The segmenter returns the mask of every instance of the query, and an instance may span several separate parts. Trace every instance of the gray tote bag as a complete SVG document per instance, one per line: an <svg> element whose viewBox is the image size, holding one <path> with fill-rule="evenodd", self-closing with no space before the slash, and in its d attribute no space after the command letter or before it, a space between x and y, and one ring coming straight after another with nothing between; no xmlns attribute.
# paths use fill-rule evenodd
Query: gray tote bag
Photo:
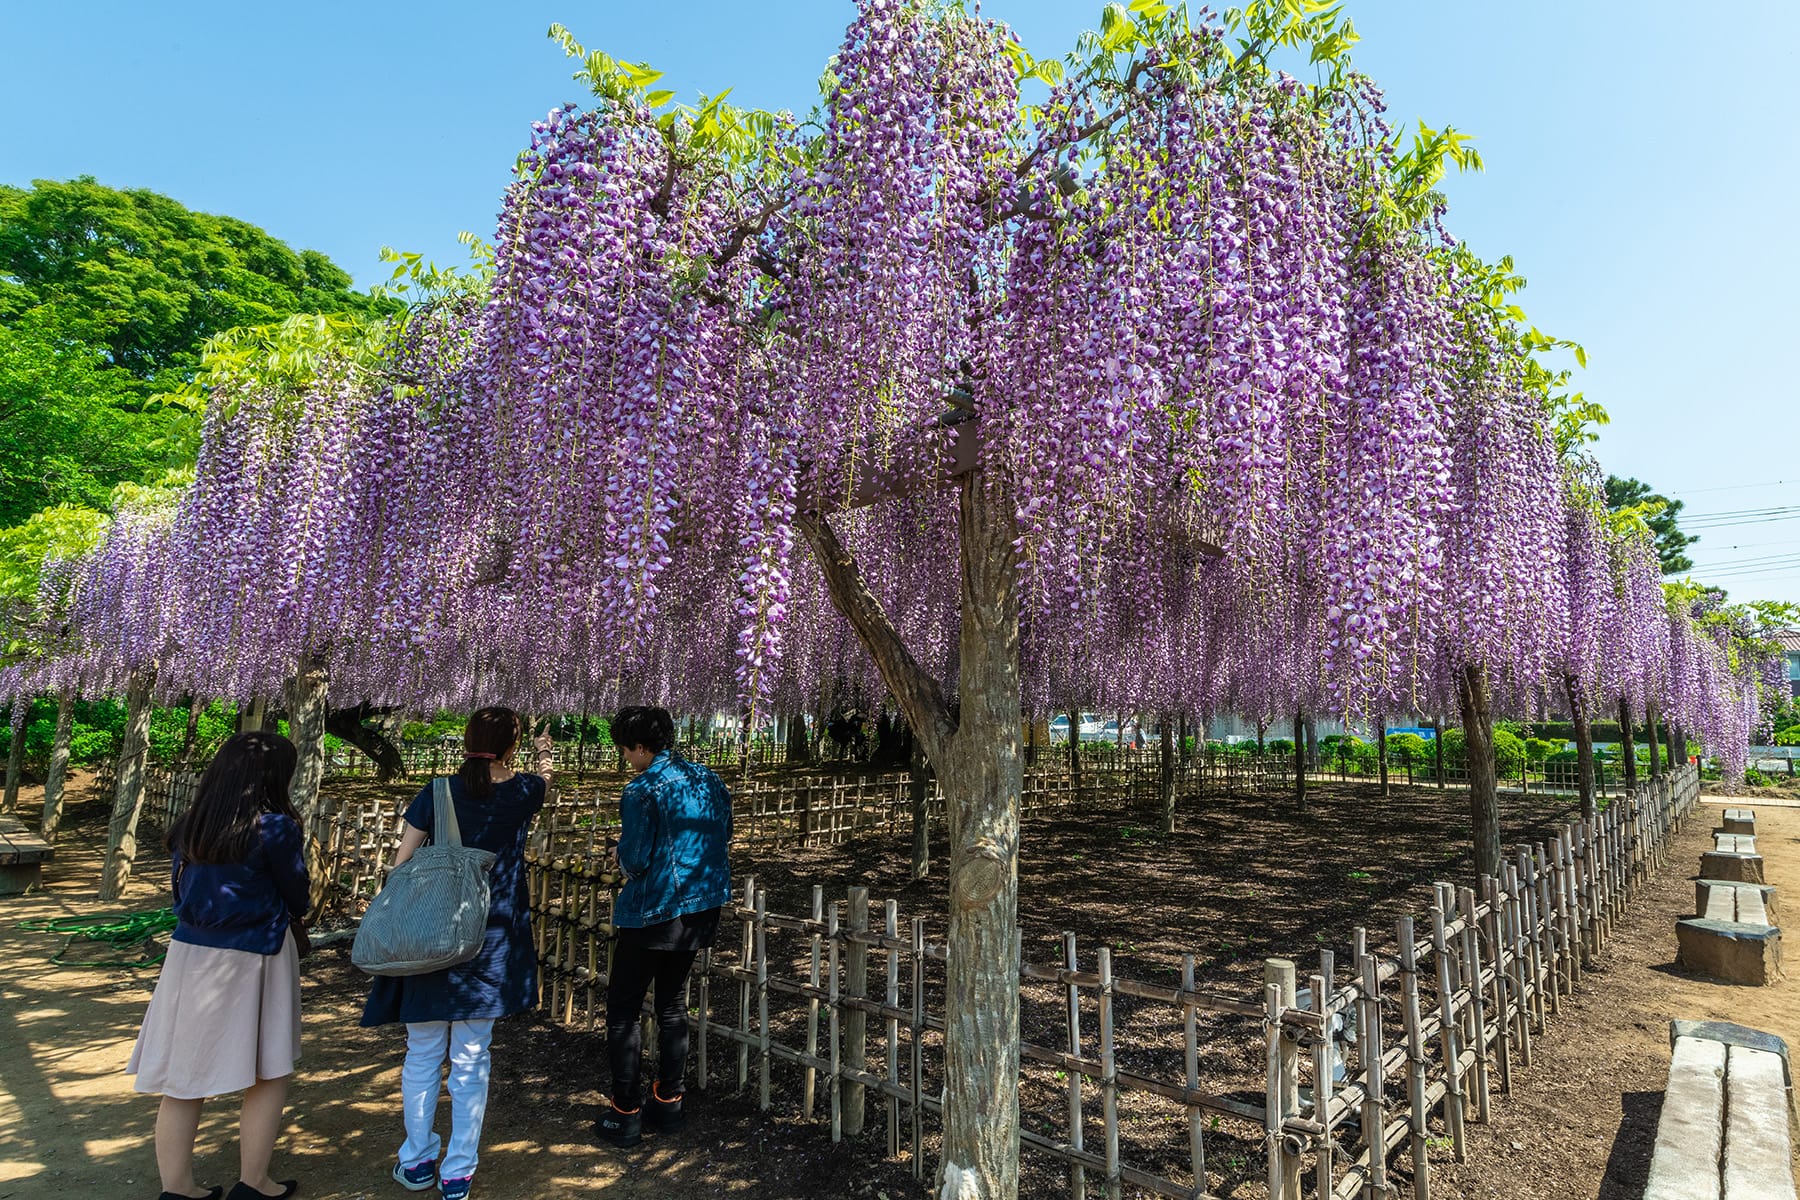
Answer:
<svg viewBox="0 0 1800 1200"><path fill-rule="evenodd" d="M492 852L463 846L447 778L434 779L434 833L430 844L419 847L408 861L394 869L364 915L352 945L352 962L366 973L379 976L403 976L423 974L468 961L480 951L485 935L490 903L489 872L497 856Z"/></svg>

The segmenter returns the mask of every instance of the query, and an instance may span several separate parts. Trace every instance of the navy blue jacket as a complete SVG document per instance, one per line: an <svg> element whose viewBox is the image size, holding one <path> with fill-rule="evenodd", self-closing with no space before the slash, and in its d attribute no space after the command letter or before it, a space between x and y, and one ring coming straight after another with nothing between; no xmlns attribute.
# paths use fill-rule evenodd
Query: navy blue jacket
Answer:
<svg viewBox="0 0 1800 1200"><path fill-rule="evenodd" d="M177 846L171 856L171 878L177 924L172 940L202 946L246 951L269 956L281 950L290 924L303 919L309 907L309 884L300 825L285 815L265 813L258 819L258 841L245 861L228 864L188 862Z"/></svg>
<svg viewBox="0 0 1800 1200"><path fill-rule="evenodd" d="M621 800L621 832L618 848L619 864L629 879L614 902L613 924L620 928L640 928L721 906L729 902L731 887L728 852L733 826L730 794L720 779L709 769L665 750L635 779L625 786Z"/></svg>
<svg viewBox="0 0 1800 1200"><path fill-rule="evenodd" d="M537 955L533 936L525 852L533 820L546 801L546 780L536 775L517 772L510 780L495 784L490 798L479 802L468 795L459 776L450 776L450 790L463 845L495 852L496 859L490 873L490 910L482 949L468 962L421 975L375 977L360 1024L368 1027L393 1022L415 1023L502 1018L534 1008L538 1000ZM417 794L405 812L405 821L414 828L432 834L435 822L434 789L429 783Z"/></svg>

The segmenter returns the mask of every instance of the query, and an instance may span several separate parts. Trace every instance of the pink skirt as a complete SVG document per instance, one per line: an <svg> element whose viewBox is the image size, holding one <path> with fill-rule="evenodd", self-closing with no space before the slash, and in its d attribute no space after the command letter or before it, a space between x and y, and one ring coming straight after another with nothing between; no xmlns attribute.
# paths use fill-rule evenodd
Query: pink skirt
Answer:
<svg viewBox="0 0 1800 1200"><path fill-rule="evenodd" d="M291 1074L300 1055L301 1021L298 955L290 933L280 951L270 956L172 941L126 1071L136 1076L135 1091L181 1099L199 1099L246 1090L260 1079L275 1079Z"/></svg>

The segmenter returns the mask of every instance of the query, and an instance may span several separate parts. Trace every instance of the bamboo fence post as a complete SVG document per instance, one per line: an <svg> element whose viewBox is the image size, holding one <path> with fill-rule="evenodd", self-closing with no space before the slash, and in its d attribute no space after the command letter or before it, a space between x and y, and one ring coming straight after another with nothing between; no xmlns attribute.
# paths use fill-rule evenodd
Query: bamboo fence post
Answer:
<svg viewBox="0 0 1800 1200"><path fill-rule="evenodd" d="M1069 1070L1067 1084L1070 1146L1078 1156L1084 1149L1084 1120L1082 1100L1082 1076L1079 1071ZM1081 1058L1080 987L1070 981L1066 986L1067 1052L1074 1058ZM1070 1164L1070 1200L1086 1200L1085 1166L1076 1157ZM1063 935L1065 968L1072 975L1078 968L1076 935L1066 930Z"/></svg>
<svg viewBox="0 0 1800 1200"><path fill-rule="evenodd" d="M1109 1200L1118 1200L1121 1188L1117 1102L1117 1084L1113 1021L1113 980L1110 948L1103 946L1098 950L1099 997L1099 1029L1102 1076L1101 1083L1103 1120L1105 1143L1106 1194Z"/></svg>
<svg viewBox="0 0 1800 1200"><path fill-rule="evenodd" d="M712 968L712 948L702 949L700 954L698 988L698 1015L697 1080L699 1089L705 1091L709 1084L709 1065L708 1052L709 1030L710 980Z"/></svg>
<svg viewBox="0 0 1800 1200"><path fill-rule="evenodd" d="M898 1157L900 1132L898 1085L898 1020L896 1014L899 1002L899 958L896 946L898 931L897 901L889 899L884 902L883 930L886 940L887 985L885 1002L888 1013L885 1024L884 1055L887 1079L890 1087L885 1099L888 1134L888 1153L890 1157Z"/></svg>
<svg viewBox="0 0 1800 1200"><path fill-rule="evenodd" d="M823 886L814 885L811 892L811 919L813 923L809 939L809 964L808 983L813 992L808 1001L806 1052L809 1060L816 1060L818 1052L819 1014L820 1005L817 994L821 981L822 951L821 932L824 913ZM804 1068L802 1114L804 1120L811 1120L814 1115L817 1069L810 1061Z"/></svg>
<svg viewBox="0 0 1800 1200"><path fill-rule="evenodd" d="M925 951L924 918L914 918L911 931L911 981L912 1017L909 1042L910 1066L912 1169L914 1178L922 1178L924 1173L923 1154L922 1118L924 1093L923 1084L922 1041L925 1028L924 969Z"/></svg>
<svg viewBox="0 0 1800 1200"><path fill-rule="evenodd" d="M1386 1168L1386 1126L1378 961L1367 951L1367 930L1359 926L1355 931L1353 944L1361 983L1358 1022L1358 1053L1365 1093L1361 1109L1361 1140L1369 1156L1369 1170L1365 1194L1386 1198L1388 1191Z"/></svg>
<svg viewBox="0 0 1800 1200"><path fill-rule="evenodd" d="M756 890L756 877L751 875L745 881L745 907L751 911L742 915L743 924L740 945L739 1016L737 1028L741 1036L738 1040L738 1088L741 1093L748 1085L750 1044L752 980L755 966L755 923L753 913Z"/></svg>
<svg viewBox="0 0 1800 1200"><path fill-rule="evenodd" d="M1482 875L1481 880L1483 896L1487 907L1484 928L1491 954L1495 1001L1494 1018L1496 1053L1500 1069L1502 1091L1510 1094L1512 1089L1512 1012L1511 979L1508 966L1509 947L1504 934L1504 920L1498 883L1492 876Z"/></svg>
<svg viewBox="0 0 1800 1200"><path fill-rule="evenodd" d="M1486 1124L1490 1118L1490 1083L1488 1073L1488 1045L1485 998L1480 951L1477 903L1473 888L1465 886L1458 890L1458 905L1464 926L1461 933L1463 969L1469 995L1466 1028L1469 1045L1474 1049L1474 1095L1478 1122Z"/></svg>
<svg viewBox="0 0 1800 1200"><path fill-rule="evenodd" d="M1561 994L1560 940L1553 916L1554 910L1550 880L1552 871L1547 845L1540 843L1531 848L1531 869L1534 888L1534 929L1539 930L1539 942L1543 959L1543 981L1550 1015L1561 1015Z"/></svg>
<svg viewBox="0 0 1800 1200"><path fill-rule="evenodd" d="M831 1114L831 1139L834 1144L841 1140L843 1132L843 1118L840 1045L840 975L839 902L833 901L828 908L827 918L828 966L828 1015L829 1071L828 1086Z"/></svg>
<svg viewBox="0 0 1800 1200"><path fill-rule="evenodd" d="M1187 1000L1184 1006L1185 1084L1190 1095L1199 1089L1197 1007L1190 1001L1196 986L1195 960L1192 953L1183 954L1182 971L1182 988ZM1196 1196L1207 1192L1204 1140L1204 1115L1200 1107L1190 1102L1187 1106L1189 1121L1190 1160ZM1079 1105L1079 1084L1076 1080L1075 1103ZM1080 1200L1079 1193L1074 1193L1071 1200Z"/></svg>
<svg viewBox="0 0 1800 1200"><path fill-rule="evenodd" d="M846 942L844 990L850 999L859 1000L867 998L868 944L862 939L869 930L869 896L867 888L859 886L848 889L848 905L849 935ZM853 1074L865 1070L867 1047L867 1013L859 1007L847 1007L844 1020L845 1064ZM861 1135L865 1124L865 1086L853 1078L846 1081L843 1088L843 1120L845 1132L852 1136Z"/></svg>
<svg viewBox="0 0 1800 1200"><path fill-rule="evenodd" d="M1435 883L1436 901L1431 908L1433 954L1436 959L1440 1023L1440 1041L1446 1079L1446 1092L1444 1100L1444 1120L1451 1138L1455 1161L1466 1162L1462 1062L1456 994L1458 984L1447 933L1447 916L1455 912L1448 902L1453 890L1449 883Z"/></svg>
<svg viewBox="0 0 1800 1200"><path fill-rule="evenodd" d="M1332 1191L1334 1148L1328 1121L1334 1083L1334 1060L1336 1047L1331 1035L1331 1017L1329 999L1335 974L1334 954L1330 949L1320 951L1320 973L1311 977L1312 1009L1320 1015L1321 1033L1313 1048L1314 1087L1313 1119L1325 1128L1314 1147L1316 1196L1329 1197Z"/></svg>
<svg viewBox="0 0 1800 1200"><path fill-rule="evenodd" d="M1534 1031L1540 1034L1545 1031L1546 1013L1543 993L1544 969L1537 916L1536 891L1530 877L1532 865L1529 853L1525 848L1518 848L1516 855L1516 866L1513 870L1525 939L1525 957L1531 978L1531 1012Z"/></svg>
<svg viewBox="0 0 1800 1200"><path fill-rule="evenodd" d="M1530 953L1523 927L1523 909L1517 872L1512 864L1502 864L1502 893L1506 928L1511 952L1512 984L1515 1000L1514 1012L1515 1018L1514 1035L1519 1051L1522 1065L1528 1068L1533 1065L1531 1005L1533 992L1529 985Z"/></svg>
<svg viewBox="0 0 1800 1200"><path fill-rule="evenodd" d="M1400 958L1400 976L1403 1008L1402 1012L1406 1038L1410 1131L1410 1152L1413 1168L1413 1187L1415 1200L1430 1200L1430 1168L1428 1150L1426 1059L1422 1031L1413 918L1402 917L1397 920L1397 939Z"/></svg>
<svg viewBox="0 0 1800 1200"><path fill-rule="evenodd" d="M1298 1049L1294 1039L1285 1033L1282 1015L1296 1004L1297 980L1295 963L1286 959L1265 959L1265 997L1269 1068L1265 1106L1269 1180L1271 1200L1300 1200L1301 1159L1288 1149L1284 1125L1287 1117L1298 1114Z"/></svg>
<svg viewBox="0 0 1800 1200"><path fill-rule="evenodd" d="M756 984L758 1019L759 1081L759 1107L763 1112L770 1108L771 1074L768 968L766 937L766 889L758 888L755 899L756 943Z"/></svg>

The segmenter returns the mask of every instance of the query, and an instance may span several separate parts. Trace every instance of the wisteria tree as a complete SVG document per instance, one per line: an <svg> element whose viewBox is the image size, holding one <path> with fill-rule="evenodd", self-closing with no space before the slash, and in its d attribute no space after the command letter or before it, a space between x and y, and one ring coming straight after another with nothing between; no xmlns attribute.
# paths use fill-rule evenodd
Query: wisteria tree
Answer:
<svg viewBox="0 0 1800 1200"><path fill-rule="evenodd" d="M1448 236L1434 186L1446 167L1473 161L1454 131L1424 129L1404 152L1383 119L1379 91L1347 68L1350 26L1317 0L1254 4L1218 27L1159 0L1112 6L1067 60L1034 60L1003 27L946 0L862 0L810 119L736 109L719 96L680 106L648 67L589 52L555 28L596 98L538 121L503 202L489 269L357 337L335 332L213 375L196 482L174 511L117 522L75 589L79 651L0 693L44 686L286 700L302 742L316 742L324 704L454 707L497 700L551 713L640 698L697 711L722 702L794 708L824 680L869 679L895 698L945 790L951 840L943 1191L960 1200L1015 1196L1018 1176L1018 857L1022 719L1092 697L1129 711L1245 713L1266 719L1464 707L1485 782L1472 789L1479 866L1499 862L1491 760L1477 742L1493 708L1528 710L1553 682L1588 695L1663 699L1703 729L1699 696L1730 657L1582 520L1545 378L1505 281ZM1598 665L1612 639L1630 646L1615 679ZM1272 67L1284 54L1317 76L1307 85Z"/></svg>

